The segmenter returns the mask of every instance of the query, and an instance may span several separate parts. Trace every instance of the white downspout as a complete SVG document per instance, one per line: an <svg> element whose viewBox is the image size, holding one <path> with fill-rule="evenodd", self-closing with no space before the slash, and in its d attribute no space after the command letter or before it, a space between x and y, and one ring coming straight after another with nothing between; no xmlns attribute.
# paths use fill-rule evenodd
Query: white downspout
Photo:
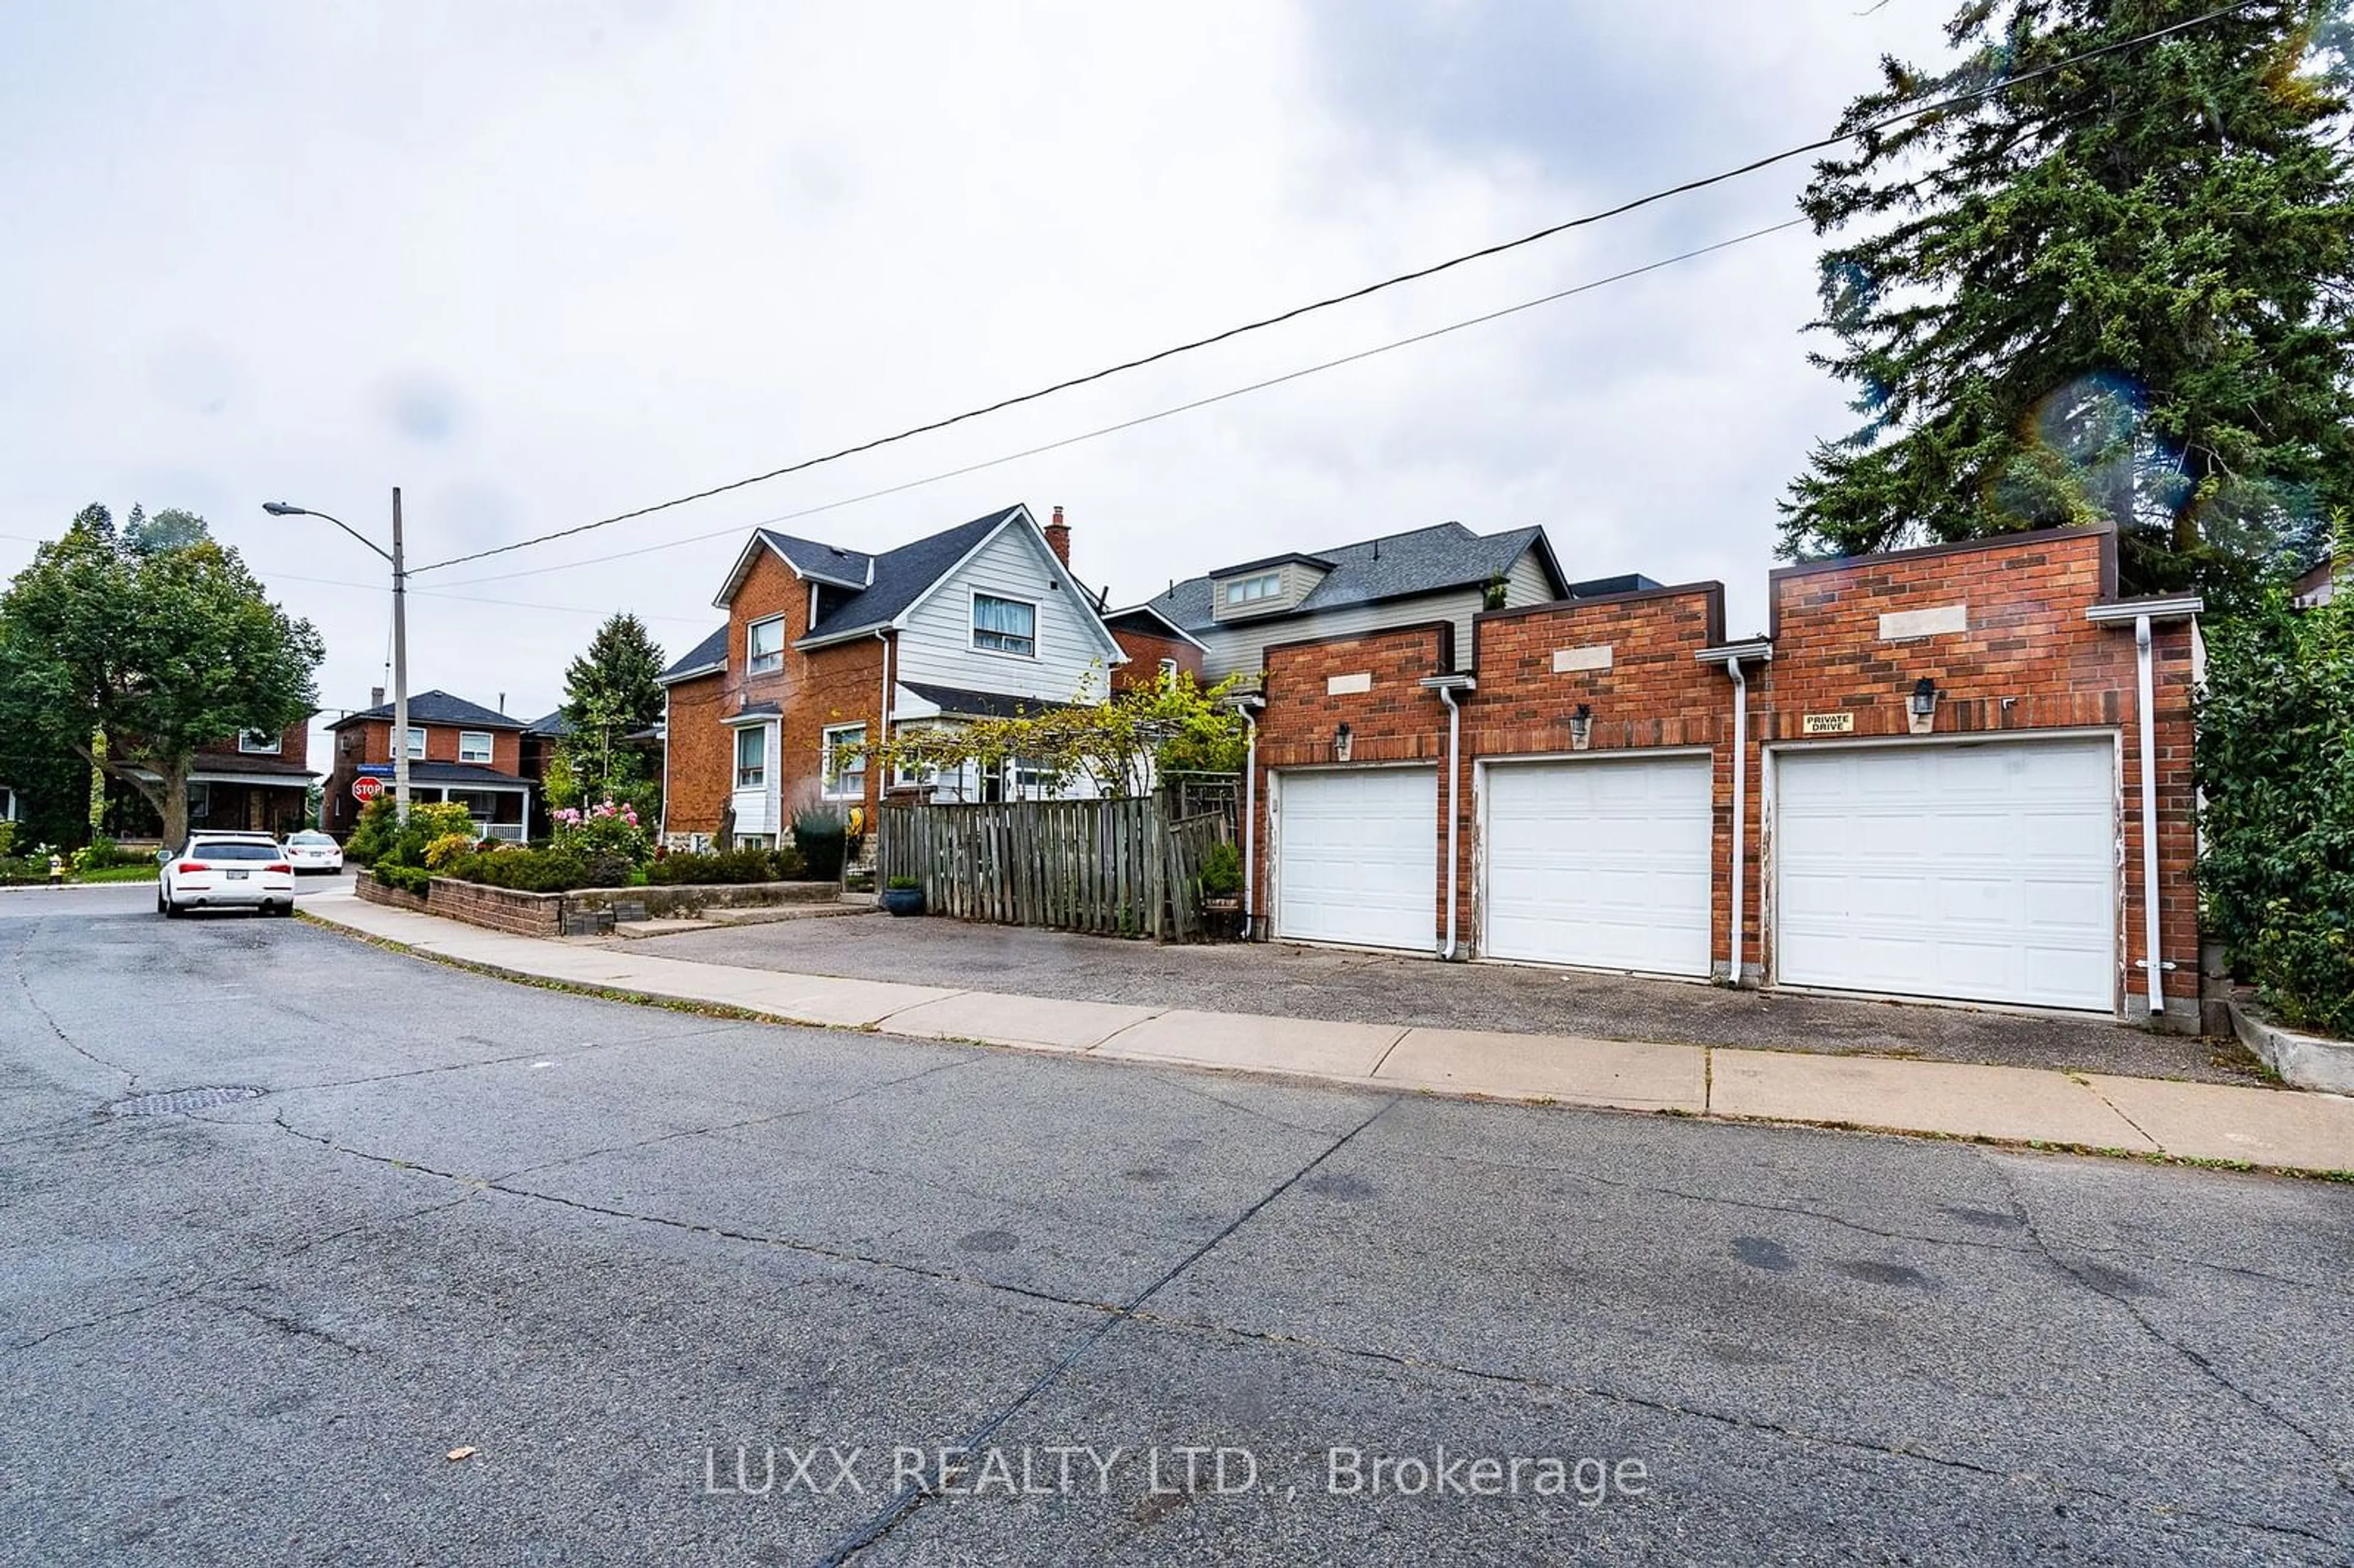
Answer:
<svg viewBox="0 0 2354 1568"><path fill-rule="evenodd" d="M1459 804L1459 709L1453 686L1441 685L1437 690L1448 711L1448 772L1447 793L1446 938L1441 959L1451 961L1458 957L1458 922Z"/></svg>
<svg viewBox="0 0 2354 1568"><path fill-rule="evenodd" d="M874 633L882 645L881 662L882 680L875 741L878 746L887 746L889 732L889 714L893 691L892 660L893 645L888 630L883 629ZM870 767L875 777L875 808L870 830L874 836L875 853L874 863L879 880L883 863L883 804L889 781L880 752L873 755Z"/></svg>
<svg viewBox="0 0 2354 1568"><path fill-rule="evenodd" d="M658 842L666 844L668 840L667 824L671 796L669 762L670 747L671 688L665 684L663 688L663 729L662 779L662 805L657 826Z"/></svg>
<svg viewBox="0 0 2354 1568"><path fill-rule="evenodd" d="M2164 1001L2158 895L2158 811L2155 765L2153 651L2150 616L2144 614L2136 618L2135 635L2137 658L2137 715L2139 744L2142 835L2142 885L2147 994L2151 1028L2164 1026Z"/></svg>
<svg viewBox="0 0 2354 1568"><path fill-rule="evenodd" d="M1244 939L1254 939L1255 889L1258 875L1255 853L1257 812L1256 804L1257 753L1257 726L1253 709L1246 703L1239 708L1246 726L1246 794L1243 824L1243 869L1242 903Z"/></svg>
<svg viewBox="0 0 2354 1568"><path fill-rule="evenodd" d="M1743 986L1744 927L1745 906L1745 804L1746 683L1739 657L1728 658L1726 667L1734 685L1732 824L1731 829L1730 931L1728 983L1736 990Z"/></svg>

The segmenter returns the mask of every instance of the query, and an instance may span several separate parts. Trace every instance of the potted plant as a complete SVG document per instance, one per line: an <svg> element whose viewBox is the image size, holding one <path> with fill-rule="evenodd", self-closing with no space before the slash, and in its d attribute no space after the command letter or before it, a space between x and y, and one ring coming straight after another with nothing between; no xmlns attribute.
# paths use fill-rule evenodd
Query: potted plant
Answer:
<svg viewBox="0 0 2354 1568"><path fill-rule="evenodd" d="M925 898L920 882L914 877L896 876L889 879L879 899L882 907L895 916L923 915L925 908Z"/></svg>

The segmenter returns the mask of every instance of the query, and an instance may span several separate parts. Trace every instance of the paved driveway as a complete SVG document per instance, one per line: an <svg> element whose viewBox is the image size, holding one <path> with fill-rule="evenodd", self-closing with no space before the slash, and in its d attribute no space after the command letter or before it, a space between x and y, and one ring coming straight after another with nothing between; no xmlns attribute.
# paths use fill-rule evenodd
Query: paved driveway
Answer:
<svg viewBox="0 0 2354 1568"><path fill-rule="evenodd" d="M1755 1048L1882 1054L2236 1083L2258 1082L2253 1061L2236 1045L2154 1034L2098 1020L1869 1001L1784 992L1737 991L1704 985L1503 964L1462 964L1290 944L1171 946L931 918L896 920L880 914L722 928L629 941L632 948L699 961L1063 998L1349 1021Z"/></svg>
<svg viewBox="0 0 2354 1568"><path fill-rule="evenodd" d="M417 961L286 921L164 922L93 893L71 910L17 907L0 936L0 1563L2344 1563L2353 1552L2354 1190L2319 1183L1825 1132L1453 1102L707 1019L536 991ZM108 1115L124 1098L206 1085L265 1092L180 1114ZM941 1481L941 1447L981 1456L925 1498L894 1496L895 1470Z"/></svg>

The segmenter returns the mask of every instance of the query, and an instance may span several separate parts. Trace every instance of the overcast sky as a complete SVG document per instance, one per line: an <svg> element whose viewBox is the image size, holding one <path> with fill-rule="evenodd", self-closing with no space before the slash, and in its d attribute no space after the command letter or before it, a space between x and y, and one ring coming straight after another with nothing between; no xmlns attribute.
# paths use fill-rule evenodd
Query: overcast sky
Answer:
<svg viewBox="0 0 2354 1568"><path fill-rule="evenodd" d="M6 7L0 58L0 576L90 501L196 510L327 642L322 704L351 708L384 678L389 607L379 561L322 523L266 519L260 502L291 499L383 535L391 485L403 486L412 567L709 487L1481 246L1822 133L1886 52L1934 60L1946 0L1675 1L1641 6L1383 0L1363 3L827 6L624 0L383 5L97 3ZM1481 532L1542 523L1571 574L1723 579L1735 635L1761 627L1778 499L1814 439L1849 428L1841 390L1805 363L1817 242L1803 228L1265 392L784 525L876 550L1016 502L1068 508L1077 574L1125 603L1229 560L1458 520ZM571 539L416 577L410 678L532 718L558 704L564 666L605 614L633 609L674 654L718 622L709 601L749 525L1008 454L1604 276L1785 219L1807 175L1797 162L1213 350L896 448ZM585 559L713 533L722 536L594 565Z"/></svg>

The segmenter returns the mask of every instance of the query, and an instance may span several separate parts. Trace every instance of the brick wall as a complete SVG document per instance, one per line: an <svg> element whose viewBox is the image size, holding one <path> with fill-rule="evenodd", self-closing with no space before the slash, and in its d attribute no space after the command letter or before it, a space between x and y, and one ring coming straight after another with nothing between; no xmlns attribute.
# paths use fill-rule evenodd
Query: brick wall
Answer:
<svg viewBox="0 0 2354 1568"><path fill-rule="evenodd" d="M2139 782L2132 627L2089 622L2085 611L2115 590L2114 535L2103 530L2057 531L1784 569L1772 576L1773 659L1749 664L1750 747L1745 758L1744 972L1771 974L1762 768L1766 751L1910 735L1906 698L1923 675L1937 683L1934 735L2073 731L2117 735L2123 743L2118 845L2123 860L2117 997L2127 1005L2142 993ZM1694 655L1724 641L1721 588L1707 583L1484 614L1474 622L1476 692L1463 694L1457 918L1465 943L1477 942L1477 828L1472 771L1480 759L1566 754L1575 748L1569 720L1583 704L1591 716L1587 750L1707 747L1714 766L1712 955L1722 973L1731 940L1732 684L1722 666ZM1424 626L1271 648L1261 726L1261 769L1331 764L1336 726L1350 724L1354 763L1445 758L1447 710L1418 679L1450 668L1444 626ZM2194 1007L2197 940L2191 753L2192 630L2179 620L2154 628L2162 943L2169 997ZM1261 773L1257 832L1258 890L1267 890L1267 779ZM1808 715L1846 715L1850 728L1834 739L1804 737ZM1434 948L1444 932L1444 866L1434 896ZM1441 779L1438 832L1443 835L1447 780Z"/></svg>
<svg viewBox="0 0 2354 1568"><path fill-rule="evenodd" d="M1121 626L1111 629L1128 661L1112 671L1112 687L1115 692L1150 686L1158 682L1162 660L1176 660L1178 669L1200 680L1203 674L1203 650L1180 637Z"/></svg>
<svg viewBox="0 0 2354 1568"><path fill-rule="evenodd" d="M723 674L716 673L668 687L667 743L663 831L669 834L715 833L733 784L732 733L720 724L726 694Z"/></svg>
<svg viewBox="0 0 2354 1568"><path fill-rule="evenodd" d="M1258 889L1270 888L1272 795L1265 769L1334 765L1337 730L1345 722L1352 731L1350 766L1444 760L1447 710L1438 694L1417 684L1423 677L1452 667L1453 623L1438 621L1346 637L1269 645L1266 651L1266 708L1259 720L1257 752L1260 768L1253 851ZM1432 890L1434 942L1443 921L1443 882ZM1433 831L1443 835L1447 789L1442 777ZM1255 899L1255 912L1263 921L1270 913L1263 897Z"/></svg>
<svg viewBox="0 0 2354 1568"><path fill-rule="evenodd" d="M1588 711L1587 752L1705 747L1714 748L1716 779L1712 864L1727 864L1731 851L1731 718L1726 678L1695 655L1724 640L1722 585L1710 583L1638 591L1481 615L1474 623L1476 691L1466 698L1458 842L1471 845L1478 828L1471 774L1479 759L1570 753L1578 749L1569 722L1582 706ZM1472 853L1466 851L1458 882L1458 919L1463 934L1476 930L1477 886ZM1719 876L1713 893L1712 953L1724 953L1730 927L1730 878Z"/></svg>
<svg viewBox="0 0 2354 1568"><path fill-rule="evenodd" d="M286 727L280 736L280 749L274 753L258 754L242 751L239 737L232 736L196 748L199 768L204 758L248 758L261 755L270 760L301 765L307 765L310 722L308 716Z"/></svg>
<svg viewBox="0 0 2354 1568"><path fill-rule="evenodd" d="M734 785L734 734L722 721L753 705L774 702L781 710L778 755L770 759L786 814L819 799L824 727L863 722L875 738L882 703L883 641L871 636L807 652L795 646L810 624L810 588L772 551L758 551L731 605L726 673L672 688L670 832L713 832ZM774 615L783 618L783 652L779 669L755 673L748 671L748 628ZM869 768L864 803L875 804L879 772Z"/></svg>

